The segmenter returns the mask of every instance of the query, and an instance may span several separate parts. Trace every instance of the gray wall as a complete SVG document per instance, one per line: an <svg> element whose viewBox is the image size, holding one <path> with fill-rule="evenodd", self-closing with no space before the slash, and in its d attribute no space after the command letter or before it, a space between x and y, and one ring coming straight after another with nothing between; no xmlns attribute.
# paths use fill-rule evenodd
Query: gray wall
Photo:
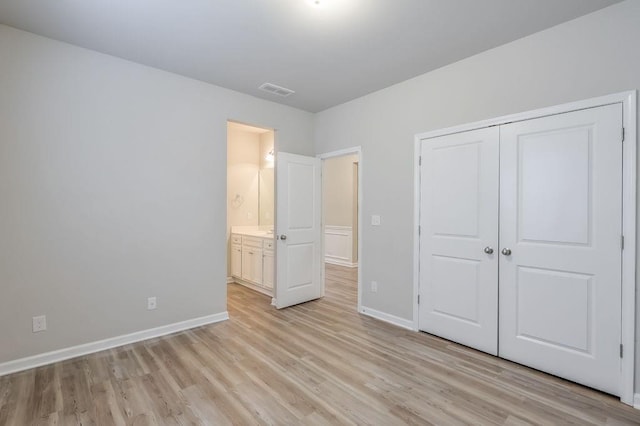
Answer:
<svg viewBox="0 0 640 426"><path fill-rule="evenodd" d="M313 119L312 114L5 27L0 25L0 278L0 363L35 354L226 311L226 128L227 118L276 129L279 150L313 155ZM31 316L47 314L48 332L31 333ZM146 297L158 297L158 310L146 311Z"/></svg>
<svg viewBox="0 0 640 426"><path fill-rule="evenodd" d="M358 145L362 146L364 230L361 265L364 287L362 302L364 306L412 320L413 220L413 167L414 135L426 131L592 97L633 89L640 88L640 1L629 0L622 3L453 64L317 114L316 119L316 152L323 153ZM381 214L382 227L370 227L371 214ZM378 281L378 293L370 293L368 283L373 280ZM640 383L640 369L636 369L636 389Z"/></svg>

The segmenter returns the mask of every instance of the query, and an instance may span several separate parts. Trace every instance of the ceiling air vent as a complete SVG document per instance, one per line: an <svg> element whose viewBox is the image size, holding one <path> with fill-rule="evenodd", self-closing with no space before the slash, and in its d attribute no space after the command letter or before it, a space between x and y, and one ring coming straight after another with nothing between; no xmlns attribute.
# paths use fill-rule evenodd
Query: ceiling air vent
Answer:
<svg viewBox="0 0 640 426"><path fill-rule="evenodd" d="M259 89L273 94L282 97L287 97L296 92L294 91L286 88L270 83L263 83L259 88Z"/></svg>

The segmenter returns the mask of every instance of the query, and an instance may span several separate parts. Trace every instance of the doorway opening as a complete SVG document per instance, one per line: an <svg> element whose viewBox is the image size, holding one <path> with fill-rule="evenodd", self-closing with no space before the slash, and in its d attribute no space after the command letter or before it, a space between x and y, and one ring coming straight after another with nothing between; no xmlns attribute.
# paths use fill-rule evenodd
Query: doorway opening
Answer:
<svg viewBox="0 0 640 426"><path fill-rule="evenodd" d="M360 228L361 182L361 152L359 147L325 154L319 156L322 160L322 213L323 259L324 264L323 277L325 292L334 296L334 300L340 300L348 310L355 309L359 312L361 305L361 291L359 267L361 260Z"/></svg>
<svg viewBox="0 0 640 426"><path fill-rule="evenodd" d="M261 128L231 121L227 121L227 284L236 283L268 296L273 297L275 271L274 208L274 173L275 153L274 149L275 133L272 129Z"/></svg>

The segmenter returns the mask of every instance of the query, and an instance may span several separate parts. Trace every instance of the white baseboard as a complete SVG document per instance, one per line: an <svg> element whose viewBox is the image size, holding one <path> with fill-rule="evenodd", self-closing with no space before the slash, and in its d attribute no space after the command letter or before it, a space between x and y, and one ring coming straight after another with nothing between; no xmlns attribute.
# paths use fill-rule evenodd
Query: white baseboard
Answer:
<svg viewBox="0 0 640 426"><path fill-rule="evenodd" d="M358 263L353 263L346 261L334 258L329 256L325 256L325 263L327 263L335 265L343 266L351 268L356 268L358 267Z"/></svg>
<svg viewBox="0 0 640 426"><path fill-rule="evenodd" d="M366 307L362 306L360 312L360 313L395 325L406 329L413 330L413 321L399 317L379 311Z"/></svg>
<svg viewBox="0 0 640 426"><path fill-rule="evenodd" d="M636 409L640 410L640 393L636 393L634 396L634 400L633 407Z"/></svg>
<svg viewBox="0 0 640 426"><path fill-rule="evenodd" d="M273 292L272 290L252 283L247 281L240 278L234 278L233 281L236 285L237 284L241 285L250 289L268 296L273 296Z"/></svg>
<svg viewBox="0 0 640 426"><path fill-rule="evenodd" d="M227 278L227 284L230 284L235 282L235 279L233 277L229 276Z"/></svg>
<svg viewBox="0 0 640 426"><path fill-rule="evenodd" d="M97 352L108 349L178 332L197 327L222 321L229 319L228 312L225 312L192 319L132 333L49 352L19 359L6 362L0 364L0 376L6 375L49 364Z"/></svg>

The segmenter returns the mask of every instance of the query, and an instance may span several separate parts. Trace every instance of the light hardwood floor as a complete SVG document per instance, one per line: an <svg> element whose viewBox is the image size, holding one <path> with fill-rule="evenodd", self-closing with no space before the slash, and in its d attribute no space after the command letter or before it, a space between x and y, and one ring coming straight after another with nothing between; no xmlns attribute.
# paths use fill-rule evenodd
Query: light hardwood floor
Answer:
<svg viewBox="0 0 640 426"><path fill-rule="evenodd" d="M426 334L407 331L356 313L355 269L327 266L327 293L324 299L278 311L269 305L270 299L238 285L229 285L229 321L143 342L0 378L0 425L55 424L61 425L162 424L250 425L255 424L374 424L378 425L417 424L457 425L462 424L493 424L514 425L537 424L598 424L623 425L640 424L640 412L624 405L612 397L452 343Z"/></svg>

